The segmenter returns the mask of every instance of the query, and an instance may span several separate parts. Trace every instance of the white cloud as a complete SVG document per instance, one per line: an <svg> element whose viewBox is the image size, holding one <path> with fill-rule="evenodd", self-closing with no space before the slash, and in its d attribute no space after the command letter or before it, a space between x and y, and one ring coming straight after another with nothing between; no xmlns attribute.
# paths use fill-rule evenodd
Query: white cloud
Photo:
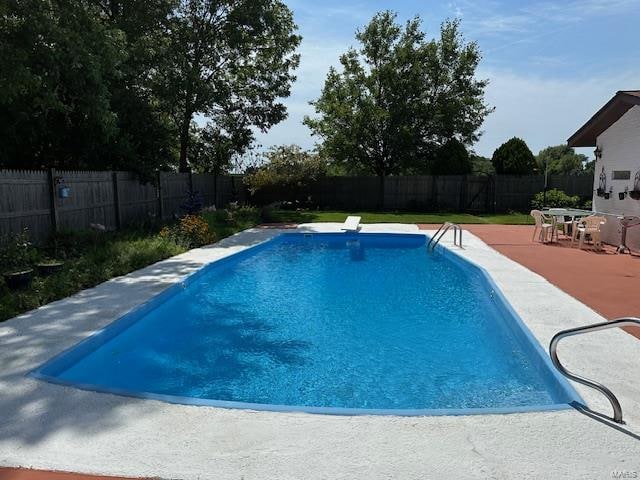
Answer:
<svg viewBox="0 0 640 480"><path fill-rule="evenodd" d="M480 78L489 78L491 83L487 89L486 96L487 102L497 108L488 118L482 128L484 134L474 149L480 154L490 156L497 147L505 141L514 136L523 138L534 153L549 145L562 144L607 101L619 90L635 83L640 76L640 71L620 74L609 74L582 80L563 80L520 75L502 71L480 71Z"/></svg>

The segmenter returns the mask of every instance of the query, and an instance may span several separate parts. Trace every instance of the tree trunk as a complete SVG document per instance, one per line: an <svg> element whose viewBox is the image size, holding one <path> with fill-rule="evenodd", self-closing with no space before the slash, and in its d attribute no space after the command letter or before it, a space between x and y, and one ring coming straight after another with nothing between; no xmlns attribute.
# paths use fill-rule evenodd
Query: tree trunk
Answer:
<svg viewBox="0 0 640 480"><path fill-rule="evenodd" d="M189 139L189 131L191 116L185 109L185 114L182 123L180 131L180 146L179 169L180 172L188 172L189 170L188 159Z"/></svg>

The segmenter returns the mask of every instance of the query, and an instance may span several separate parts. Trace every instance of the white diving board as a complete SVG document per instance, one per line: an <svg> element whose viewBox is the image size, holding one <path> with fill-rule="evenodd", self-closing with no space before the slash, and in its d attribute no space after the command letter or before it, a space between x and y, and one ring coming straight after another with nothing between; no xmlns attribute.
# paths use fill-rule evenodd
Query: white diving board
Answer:
<svg viewBox="0 0 640 480"><path fill-rule="evenodd" d="M340 229L346 232L356 232L358 231L361 218L360 216L348 216L343 225Z"/></svg>

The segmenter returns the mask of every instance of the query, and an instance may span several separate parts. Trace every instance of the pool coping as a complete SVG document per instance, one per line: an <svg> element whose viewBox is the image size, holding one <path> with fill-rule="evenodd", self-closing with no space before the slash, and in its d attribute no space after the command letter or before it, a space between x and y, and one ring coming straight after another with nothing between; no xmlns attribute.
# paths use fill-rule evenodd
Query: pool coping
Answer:
<svg viewBox="0 0 640 480"><path fill-rule="evenodd" d="M578 405L584 406L584 401L563 376L555 368L538 341L514 309L486 269L471 260L466 259L450 247L439 244L431 254L445 256L462 268L481 275L490 291L490 295L501 315L509 317L501 319L506 329L512 330L517 342L535 369L546 369L542 376L550 375L555 381L555 385L569 400L565 403L535 404L519 406L455 408L372 408L290 405L213 399L132 390L67 380L56 375L121 333L152 309L163 303L203 275L217 264L234 261L244 256L249 256L286 236L313 235L326 235L351 237L366 236L387 236L392 235L425 237L425 246L432 237L425 231L396 233L370 232L319 232L311 233L287 231L280 232L268 239L227 256L204 264L198 269L156 295L148 299L125 314L79 342L49 359L27 374L32 378L56 384L99 393L107 393L129 397L161 401L174 404L274 412L300 412L316 414L349 416L366 415L423 416L448 416L502 414L566 410ZM516 327L505 324L511 320L515 321ZM48 369L55 371L47 374Z"/></svg>
<svg viewBox="0 0 640 480"><path fill-rule="evenodd" d="M349 478L384 480L391 478L443 478L453 476L471 479L500 478L608 478L613 470L640 470L640 385L631 381L640 355L640 342L624 332L613 330L569 341L559 354L568 368L603 381L616 393L623 406L627 426L612 426L598 417L576 410L541 411L503 415L418 416L335 416L191 406L92 392L39 381L25 375L57 353L67 349L181 279L213 258L223 257L287 230L250 229L208 247L187 252L25 314L0 324L0 365L0 465L132 477L155 477L200 480L210 472L220 479L255 478L306 479ZM460 254L487 269L540 345L546 345L557 330L602 321L602 317L537 274L497 252L465 230L465 248ZM577 384L576 389L591 409L610 415L608 402L599 393ZM418 232L416 225L363 225L363 231ZM340 223L298 226L298 231L339 231ZM442 242L452 246L449 235Z"/></svg>

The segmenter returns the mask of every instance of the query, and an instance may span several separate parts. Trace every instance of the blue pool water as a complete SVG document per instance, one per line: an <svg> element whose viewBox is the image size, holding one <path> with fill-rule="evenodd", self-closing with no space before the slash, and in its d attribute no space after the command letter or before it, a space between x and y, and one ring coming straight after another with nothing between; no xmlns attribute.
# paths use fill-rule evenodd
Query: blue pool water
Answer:
<svg viewBox="0 0 640 480"><path fill-rule="evenodd" d="M338 413L360 408L375 413L483 411L508 411L559 408L576 398L574 391L550 369L544 354L482 271L444 248L437 254L427 254L423 235L341 234L288 234L203 268L182 286L176 286L40 369L36 375L46 379L92 389L159 398L176 402L233 406L249 404Z"/></svg>

